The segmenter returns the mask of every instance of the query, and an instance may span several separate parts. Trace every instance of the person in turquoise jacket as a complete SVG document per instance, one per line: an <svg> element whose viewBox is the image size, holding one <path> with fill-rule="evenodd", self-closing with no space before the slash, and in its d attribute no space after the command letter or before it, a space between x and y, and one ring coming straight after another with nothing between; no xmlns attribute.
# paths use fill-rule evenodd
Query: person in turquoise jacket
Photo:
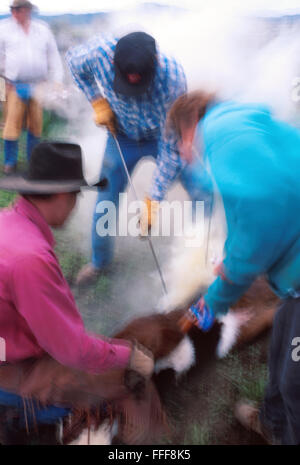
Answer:
<svg viewBox="0 0 300 465"><path fill-rule="evenodd" d="M273 117L269 110L261 105L217 101L215 96L198 92L178 98L169 114L169 123L178 133L181 156L190 162L193 158L193 147L199 150L205 163L209 165L212 178L223 199L227 225L227 237L224 249L224 258L219 275L196 305L202 312L201 324L206 324L205 315L213 321L210 315L218 316L227 312L259 275L266 275L271 287L282 300L275 318L270 351L269 368L270 375L264 402L260 410L244 403L239 404L235 413L244 425L267 437L268 441L285 444L300 444L300 360L297 365L296 343L299 339L299 356L300 352L300 141L300 130Z"/></svg>

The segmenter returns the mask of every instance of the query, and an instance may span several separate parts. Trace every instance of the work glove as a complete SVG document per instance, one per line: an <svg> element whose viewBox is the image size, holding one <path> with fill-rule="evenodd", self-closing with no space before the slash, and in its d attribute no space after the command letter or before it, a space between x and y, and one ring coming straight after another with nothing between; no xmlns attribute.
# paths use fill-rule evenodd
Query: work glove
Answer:
<svg viewBox="0 0 300 465"><path fill-rule="evenodd" d="M154 368L154 363L153 354L147 349L139 343L134 342L129 364L128 369L135 371L141 375L146 379L150 378L153 372Z"/></svg>
<svg viewBox="0 0 300 465"><path fill-rule="evenodd" d="M205 302L204 298L202 297L189 308L189 312L193 320L194 325L195 325L200 329L205 332L210 330L213 325L215 321L214 314L212 310L208 306Z"/></svg>
<svg viewBox="0 0 300 465"><path fill-rule="evenodd" d="M105 126L112 134L116 135L116 119L114 114L107 100L103 98L99 98L99 99L92 101L92 106L94 110L94 121L97 126Z"/></svg>
<svg viewBox="0 0 300 465"><path fill-rule="evenodd" d="M159 210L159 202L155 200L153 200L148 197L144 198L144 203L140 218L140 233L142 237L147 236L155 222L156 222Z"/></svg>

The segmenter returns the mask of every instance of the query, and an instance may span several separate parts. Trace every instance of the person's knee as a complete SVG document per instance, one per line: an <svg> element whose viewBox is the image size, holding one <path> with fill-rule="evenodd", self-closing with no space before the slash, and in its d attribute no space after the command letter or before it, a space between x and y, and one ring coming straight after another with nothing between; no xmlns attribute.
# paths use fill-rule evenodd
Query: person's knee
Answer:
<svg viewBox="0 0 300 465"><path fill-rule="evenodd" d="M28 124L28 125L27 129L29 133L30 133L36 138L40 138L42 134L42 125L32 124Z"/></svg>
<svg viewBox="0 0 300 465"><path fill-rule="evenodd" d="M27 129L33 136L38 138L41 137L42 132L42 128L43 124L42 117L38 118L37 117L35 118L29 118L27 124Z"/></svg>
<svg viewBox="0 0 300 465"><path fill-rule="evenodd" d="M27 129L33 136L37 137L41 137L43 126L43 111L42 109L36 101L32 99L30 99L28 108L27 121Z"/></svg>

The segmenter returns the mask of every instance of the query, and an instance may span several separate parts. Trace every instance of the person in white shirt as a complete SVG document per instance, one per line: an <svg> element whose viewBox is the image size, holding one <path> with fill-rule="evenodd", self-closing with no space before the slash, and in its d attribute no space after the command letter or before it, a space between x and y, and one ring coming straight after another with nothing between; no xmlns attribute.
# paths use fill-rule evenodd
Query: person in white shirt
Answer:
<svg viewBox="0 0 300 465"><path fill-rule="evenodd" d="M63 79L63 69L61 60L54 37L47 24L41 21L32 18L32 13L35 7L27 0L14 0L11 6L11 17L0 21L0 73L6 78L7 90L5 114L5 122L3 131L4 149L4 174L10 174L16 170L18 154L18 142L22 129L25 116L27 128L27 156L29 160L33 148L38 142L41 135L43 122L43 109L34 97L35 86L44 81L61 84Z"/></svg>

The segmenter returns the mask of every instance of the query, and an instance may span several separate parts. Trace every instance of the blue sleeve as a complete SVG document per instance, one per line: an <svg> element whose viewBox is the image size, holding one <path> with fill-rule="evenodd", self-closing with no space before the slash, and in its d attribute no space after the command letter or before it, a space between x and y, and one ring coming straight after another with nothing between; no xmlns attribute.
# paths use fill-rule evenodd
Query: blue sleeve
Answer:
<svg viewBox="0 0 300 465"><path fill-rule="evenodd" d="M151 198L158 201L162 201L171 185L176 178L182 166L182 164L177 147L177 143L175 135L170 133L167 137L162 137L159 142L158 149L159 153L153 178L150 193Z"/></svg>
<svg viewBox="0 0 300 465"><path fill-rule="evenodd" d="M80 46L69 49L66 54L66 60L75 83L84 93L87 98L90 102L98 98L101 98L101 94L93 71L93 61L96 60L95 54L94 50L89 48L88 45L80 45Z"/></svg>
<svg viewBox="0 0 300 465"><path fill-rule="evenodd" d="M236 302L258 276L265 273L273 262L277 247L282 238L283 231L279 224L276 215L276 205L281 201L280 196L276 195L276 186L274 182L277 167L269 162L273 155L271 146L264 141L264 137L250 131L225 144L211 155L210 159L212 171L224 202L228 234L225 246L224 273L227 280L218 277L208 290L205 299L207 303L215 313L226 313L229 307Z"/></svg>
<svg viewBox="0 0 300 465"><path fill-rule="evenodd" d="M178 174L182 167L182 165L177 144L177 135L172 131L166 132L164 126L167 113L176 99L187 91L187 87L186 78L182 66L173 59L162 57L166 74L166 78L164 83L166 100L165 105L165 117L162 124L161 133L162 133L158 147L158 157L150 191L150 197L155 200L159 201L163 200L168 190L178 175Z"/></svg>

